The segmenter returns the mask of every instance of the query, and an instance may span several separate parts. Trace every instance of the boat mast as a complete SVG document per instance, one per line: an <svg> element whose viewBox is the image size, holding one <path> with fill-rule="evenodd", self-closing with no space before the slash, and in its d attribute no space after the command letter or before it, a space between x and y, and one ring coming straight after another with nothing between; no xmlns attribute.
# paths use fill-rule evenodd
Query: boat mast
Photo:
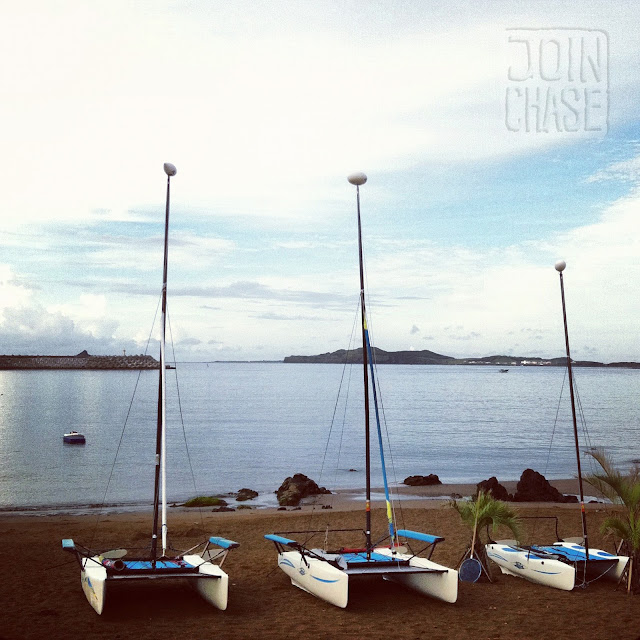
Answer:
<svg viewBox="0 0 640 640"><path fill-rule="evenodd" d="M167 277L168 265L168 241L170 198L170 178L175 175L177 171L175 166L169 163L164 163L164 170L167 175L164 244L163 277L161 310L160 363L156 449L154 495L154 517L152 541L152 558L154 565L157 557L157 549L159 506L161 500L161 521L162 553L163 557L166 553L167 539L167 512L166 489L166 386L165 382L166 370L165 346L166 340Z"/></svg>
<svg viewBox="0 0 640 640"><path fill-rule="evenodd" d="M363 173L355 173L348 176L348 181L356 187L357 205L358 238L359 260L360 292L360 302L362 326L362 346L364 390L365 430L366 480L366 506L365 510L366 518L365 532L367 557L370 557L371 549L371 478L370 455L370 434L369 411L369 391L367 345L366 337L367 331L363 260L361 225L360 206L359 187L367 181L367 176Z"/></svg>
<svg viewBox="0 0 640 640"><path fill-rule="evenodd" d="M571 357L570 352L566 310L563 277L563 272L566 267L566 262L562 260L556 263L555 267L559 274L563 316L566 349L567 367L569 383L573 426L578 476L583 536L587 562L589 558L589 550L583 487L577 425ZM585 576L586 574L586 562L585 564Z"/></svg>

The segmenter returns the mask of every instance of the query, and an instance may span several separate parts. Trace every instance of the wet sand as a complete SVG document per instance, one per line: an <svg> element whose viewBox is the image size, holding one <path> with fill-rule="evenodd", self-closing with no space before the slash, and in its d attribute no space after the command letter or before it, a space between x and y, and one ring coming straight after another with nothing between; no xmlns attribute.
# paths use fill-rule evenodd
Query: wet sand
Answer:
<svg viewBox="0 0 640 640"><path fill-rule="evenodd" d="M230 576L229 607L224 613L211 607L184 583L161 581L117 585L111 589L103 616L97 616L86 600L80 586L79 569L73 557L61 550L61 539L67 537L96 548L147 545L150 527L151 512L75 516L65 515L0 516L0 601L2 605L0 640L17 639L134 638L138 640L164 638L178 639L321 638L483 639L578 640L638 640L640 600L610 582L595 582L586 589L562 592L503 575L492 565L493 583L460 584L458 602L452 605L433 600L377 578L351 582L348 609L337 609L291 586L287 577L276 566L275 548L262 535L276 531L334 528L363 528L364 514L347 492L342 492L331 510L306 507L299 511L245 510L228 513L174 509L169 512L170 540L175 548L185 549L210 535L221 535L241 542L241 547L230 554L224 567ZM455 568L472 538L446 498L433 500L433 495L469 494L469 486L408 489L396 508L400 524L405 528L441 535L447 539L435 551L434 560ZM561 536L577 535L581 529L578 505L517 505L522 515L558 516ZM589 504L588 509L591 545L613 551L611 541L604 541L597 530L607 511L603 504ZM554 541L554 520L526 521L526 530L540 542ZM384 509L374 501L373 518L375 531L385 531ZM357 533L354 545L363 541ZM504 531L495 538L511 536Z"/></svg>

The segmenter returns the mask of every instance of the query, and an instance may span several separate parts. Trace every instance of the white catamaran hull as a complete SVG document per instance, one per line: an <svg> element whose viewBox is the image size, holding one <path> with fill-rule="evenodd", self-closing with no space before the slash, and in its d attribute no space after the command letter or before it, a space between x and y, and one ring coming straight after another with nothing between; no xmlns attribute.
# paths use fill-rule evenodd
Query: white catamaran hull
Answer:
<svg viewBox="0 0 640 640"><path fill-rule="evenodd" d="M204 560L199 555L187 555L183 557L186 562L199 567L199 574L215 577L196 579L195 586L200 595L208 602L220 610L226 610L228 602L228 575L217 565Z"/></svg>
<svg viewBox="0 0 640 640"><path fill-rule="evenodd" d="M226 610L228 602L228 575L217 565L207 561L198 555L186 555L183 560L194 566L198 566L199 573L203 578L194 577L188 579L193 585L201 596L209 603L221 610ZM103 613L107 591L107 585L113 578L109 578L106 568L101 564L102 558L97 556L82 559L81 580L82 589L89 603L99 616ZM116 578L119 580L128 579L125 576Z"/></svg>
<svg viewBox="0 0 640 640"><path fill-rule="evenodd" d="M497 543L485 545L488 557L499 566L503 574L510 575L523 578L531 582L563 590L571 591L575 584L575 571L574 567L558 560L552 559L543 559L529 553L525 550L519 550L513 546Z"/></svg>
<svg viewBox="0 0 640 640"><path fill-rule="evenodd" d="M575 587L576 573L576 565L552 558L538 556L528 550L505 544L496 543L486 545L487 556L500 567L502 573L523 578L532 582L563 590L571 591ZM590 557L615 559L619 561L608 571L600 576L596 575L593 578L602 577L612 580L619 580L629 559L625 557L615 556L598 549L589 549ZM558 547L575 548L576 545L565 543L555 543Z"/></svg>
<svg viewBox="0 0 640 640"><path fill-rule="evenodd" d="M617 563L597 577L601 577L610 581L618 582L620 579L627 565L629 558L626 556L616 556L600 549L593 549L589 548L589 557L593 559L613 560L617 560ZM563 542L558 542L551 545L571 549L578 549L584 552L584 547L573 543Z"/></svg>
<svg viewBox="0 0 640 640"><path fill-rule="evenodd" d="M297 551L286 551L278 554L278 565L291 580L293 585L337 607L346 608L348 601L348 581L349 577L345 572L322 560L303 555Z"/></svg>
<svg viewBox="0 0 640 640"><path fill-rule="evenodd" d="M105 568L101 563L101 558L97 557L83 558L81 562L81 583L83 591L89 603L99 616L102 614L106 597L106 590L107 572Z"/></svg>
<svg viewBox="0 0 640 640"><path fill-rule="evenodd" d="M293 585L337 607L345 608L348 603L349 574L325 561L302 554L297 551L285 551L278 554L278 565L289 577ZM396 554L397 560L409 560L410 566L420 568L433 569L435 573L414 573L394 574L392 569L387 573L380 574L384 579L392 581L426 595L454 604L457 600L458 580L458 572L426 559L403 554ZM391 550L384 548L376 548L375 552L384 555L391 555Z"/></svg>
<svg viewBox="0 0 640 640"><path fill-rule="evenodd" d="M431 569L437 573L421 573L398 575L391 574L383 576L387 580L397 583L423 594L450 603L457 602L458 586L458 572L427 559L403 554L396 554L395 557L400 560L410 559L409 566ZM378 547L377 552L383 555L391 555L391 550Z"/></svg>

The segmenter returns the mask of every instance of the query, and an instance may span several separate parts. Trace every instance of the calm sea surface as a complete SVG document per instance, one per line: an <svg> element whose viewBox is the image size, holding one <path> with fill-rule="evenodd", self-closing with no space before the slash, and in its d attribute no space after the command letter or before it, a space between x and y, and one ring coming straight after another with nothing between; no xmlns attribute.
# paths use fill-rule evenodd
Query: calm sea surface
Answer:
<svg viewBox="0 0 640 640"><path fill-rule="evenodd" d="M193 495L227 493L247 486L270 498L285 477L301 471L331 489L364 487L364 450L361 366L266 363L179 364L176 371L168 371L168 492L170 501L181 501ZM151 503L154 469L157 372L101 371L0 371L0 508L38 507L53 508L93 504L141 505ZM386 424L384 439L391 444L386 458L391 482L401 482L407 475L436 473L444 483L476 482L494 475L501 481L518 479L524 468L531 467L551 478L572 477L576 468L568 391L563 367L513 367L505 374L492 366L382 366L377 369ZM581 434L583 447L604 447L621 466L640 459L640 370L580 368L574 371L588 434ZM62 433L74 429L87 435L85 446L62 445ZM376 456L373 485L382 485ZM371 449L377 454L375 431Z"/></svg>

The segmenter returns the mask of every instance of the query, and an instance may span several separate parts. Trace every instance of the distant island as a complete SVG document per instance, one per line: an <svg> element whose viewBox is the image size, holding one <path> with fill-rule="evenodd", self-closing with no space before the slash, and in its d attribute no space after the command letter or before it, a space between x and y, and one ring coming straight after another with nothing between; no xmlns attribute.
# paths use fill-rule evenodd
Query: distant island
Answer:
<svg viewBox="0 0 640 640"><path fill-rule="evenodd" d="M13 355L0 355L0 370L158 370L161 364L150 355L95 356L84 350L75 356ZM388 352L378 348L373 348L376 364L417 365L491 365L500 367L505 370L510 367L523 366L566 366L566 357L550 358L497 355L484 357L456 358L436 353L428 350ZM217 360L210 363L235 363L239 364L258 363L283 363L362 364L362 348L347 350L342 349L332 352L309 356L299 355L288 356L281 360L253 360L231 361ZM578 367L617 367L631 369L640 369L640 362L619 362L605 363L594 361L575 361L571 364ZM188 364L198 364L196 361Z"/></svg>
<svg viewBox="0 0 640 640"><path fill-rule="evenodd" d="M520 366L566 366L566 357L552 358L529 357L498 355L485 357L455 358L427 350L417 351L404 351L388 352L378 348L373 348L376 364L428 365L491 365L503 367ZM358 364L363 362L362 348L347 350L342 349L334 352L308 356L289 356L284 358L284 363L319 363L342 364L346 362ZM640 369L640 363L632 362L615 362L606 364L594 361L577 361L573 360L571 365L583 367L619 367L635 369Z"/></svg>
<svg viewBox="0 0 640 640"><path fill-rule="evenodd" d="M151 356L147 355L97 356L91 355L85 350L74 356L48 356L0 355L0 370L57 370L61 369L84 370L130 370L159 369L160 363Z"/></svg>

